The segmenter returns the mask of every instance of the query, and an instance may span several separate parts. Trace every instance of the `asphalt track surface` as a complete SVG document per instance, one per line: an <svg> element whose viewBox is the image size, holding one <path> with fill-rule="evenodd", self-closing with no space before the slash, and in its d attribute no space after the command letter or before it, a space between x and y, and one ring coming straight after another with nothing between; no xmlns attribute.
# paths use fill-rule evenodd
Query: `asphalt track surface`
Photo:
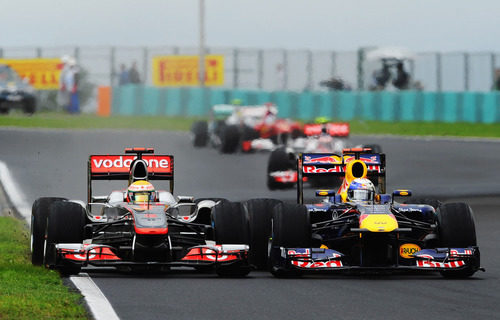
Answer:
<svg viewBox="0 0 500 320"><path fill-rule="evenodd" d="M474 210L479 244L482 255L482 266L487 269L466 280L444 280L437 274L349 275L316 275L295 279L276 279L266 272L253 272L245 279L222 279L213 274L199 274L186 269L162 275L135 275L105 270L87 270L122 319L402 319L479 319L500 319L500 258L498 244L500 237L500 141L427 140L387 137L353 137L352 143L379 143L387 155L388 189L408 188L418 195L434 195L443 200L459 199L468 202ZM265 169L268 155L261 153L245 155L221 155L210 149L195 149L190 146L189 136L185 133L169 132L82 131L0 129L0 159L6 163L29 203L41 196L63 196L74 199L86 200L86 164L89 154L121 154L125 146L154 146L158 153L169 153L175 156L176 194L200 197L222 197L234 200L267 197L293 201L295 197L295 190L268 192L265 187ZM111 189L124 187L101 182L96 187L97 192L108 193Z"/></svg>

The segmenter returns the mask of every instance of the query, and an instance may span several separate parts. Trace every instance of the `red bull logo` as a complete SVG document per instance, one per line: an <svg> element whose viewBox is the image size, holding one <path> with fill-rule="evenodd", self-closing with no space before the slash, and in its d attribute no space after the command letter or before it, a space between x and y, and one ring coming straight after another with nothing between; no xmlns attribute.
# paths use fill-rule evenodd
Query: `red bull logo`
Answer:
<svg viewBox="0 0 500 320"><path fill-rule="evenodd" d="M320 156L308 155L304 155L304 164L320 163L333 164L340 164L341 162L340 157L334 155L330 156Z"/></svg>
<svg viewBox="0 0 500 320"><path fill-rule="evenodd" d="M360 155L360 160L366 163L367 164L380 164L380 160L378 155ZM353 156L344 156L344 163L347 163L351 161L355 160L355 157Z"/></svg>

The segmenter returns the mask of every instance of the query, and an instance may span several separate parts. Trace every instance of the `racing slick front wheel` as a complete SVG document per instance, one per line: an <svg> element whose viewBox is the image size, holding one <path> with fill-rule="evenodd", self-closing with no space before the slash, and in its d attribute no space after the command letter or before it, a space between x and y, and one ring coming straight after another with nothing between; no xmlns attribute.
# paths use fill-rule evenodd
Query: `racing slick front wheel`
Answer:
<svg viewBox="0 0 500 320"><path fill-rule="evenodd" d="M249 244L250 248L249 255L249 260L250 264L255 266L259 270L265 270L268 266L268 247L269 237L271 233L271 221L274 207L282 202L280 200L272 199L252 199L243 203L243 207L247 216L249 225Z"/></svg>
<svg viewBox="0 0 500 320"><path fill-rule="evenodd" d="M231 202L226 200L222 200L213 207L212 214L212 223L214 230L214 239L217 244L249 244L249 232L248 223L240 202ZM247 275L250 271L250 267L247 260L246 260L227 265L216 265L216 272L219 276L228 277L242 277Z"/></svg>
<svg viewBox="0 0 500 320"><path fill-rule="evenodd" d="M191 131L193 135L193 143L194 147L205 147L207 144L209 136L208 133L208 123L205 121L196 121L198 122L193 123L191 130Z"/></svg>
<svg viewBox="0 0 500 320"><path fill-rule="evenodd" d="M474 217L470 206L464 203L446 203L441 205L437 211L438 228L441 247L450 248L464 248L477 245L476 236ZM463 278L468 277L475 273L476 269L474 266L470 266L464 269L457 270L441 271L441 273L444 277L451 278Z"/></svg>
<svg viewBox="0 0 500 320"><path fill-rule="evenodd" d="M280 203L273 208L272 229L271 239L269 245L269 262L270 272L276 277L294 277L302 275L300 270L293 268L281 255L281 248L310 248L312 241L310 219L306 206L297 204Z"/></svg>
<svg viewBox="0 0 500 320"><path fill-rule="evenodd" d="M80 265L76 265L71 263L57 261L57 254L55 244L62 243L82 243L84 239L84 229L86 222L86 213L84 208L79 204L67 201L57 201L52 203L49 209L49 215L47 221L46 235L45 252L45 258L44 265L53 266L60 271L61 274L65 275L78 274L81 268Z"/></svg>
<svg viewBox="0 0 500 320"><path fill-rule="evenodd" d="M31 222L30 237L32 257L31 258L33 265L42 265L44 257L44 249L45 233L47 221L47 218L49 214L49 207L53 202L58 201L65 200L64 198L54 197L43 197L37 199L33 204L32 209Z"/></svg>
<svg viewBox="0 0 500 320"><path fill-rule="evenodd" d="M221 128L220 139L220 147L219 151L222 153L233 153L237 151L240 141L240 135L238 126L232 125L226 125Z"/></svg>

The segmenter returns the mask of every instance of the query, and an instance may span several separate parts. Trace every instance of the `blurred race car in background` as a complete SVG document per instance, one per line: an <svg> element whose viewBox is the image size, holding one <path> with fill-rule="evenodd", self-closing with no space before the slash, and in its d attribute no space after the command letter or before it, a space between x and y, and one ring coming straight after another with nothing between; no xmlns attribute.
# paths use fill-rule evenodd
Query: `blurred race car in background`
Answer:
<svg viewBox="0 0 500 320"><path fill-rule="evenodd" d="M274 149L276 145L286 143L289 138L293 139L301 135L303 131L302 126L299 122L288 119L277 118L278 109L274 104L268 103L263 105L243 106L231 104L229 105L222 104L213 106L211 110L209 121L198 121L194 123L191 129L194 147L204 147L208 145L217 149L223 153L233 153L238 151L247 152L262 150L270 150Z"/></svg>
<svg viewBox="0 0 500 320"><path fill-rule="evenodd" d="M220 276L245 276L250 270L248 255L247 222L243 212L232 210L232 203L222 199L194 199L190 197L173 195L174 179L174 159L172 155L157 155L152 148L127 148L124 155L91 155L88 162L88 203L56 197L45 197L37 199L33 205L31 221L31 241L32 263L56 269L65 274L77 274L83 266L114 267L126 271L167 271L170 267L185 266L201 270L214 269ZM128 187L124 190L114 191L104 196L94 196L92 191L95 180L128 180ZM150 181L167 180L171 186L169 191L156 190Z"/></svg>
<svg viewBox="0 0 500 320"><path fill-rule="evenodd" d="M350 133L350 128L349 123L341 122L321 122L321 120L316 120L320 123L305 124L303 129L304 135L290 141L285 145L279 147L272 151L269 157L267 169L267 185L270 190L293 188L297 181L297 158L300 153L332 153L341 154L344 149L348 147L362 147L369 148L375 153L383 152L379 144L374 144L354 146L350 146L347 139ZM332 182L330 177L315 176L305 179L314 187L319 187L324 184L331 186Z"/></svg>
<svg viewBox="0 0 500 320"><path fill-rule="evenodd" d="M385 155L374 153L368 149L346 149L342 155L305 153L300 155L297 167L298 175L297 204L278 203L264 213L272 217L269 246L269 258L270 271L277 277L297 276L305 272L324 272L347 271L367 272L410 271L414 272L427 271L440 272L444 277L461 278L469 277L479 270L485 271L480 266L480 253L477 245L474 218L471 208L466 203L441 203L437 207L418 201L408 204L397 203L396 198L411 196L411 190L396 190L389 194L385 194ZM315 175L338 176L343 177L343 183L337 191L330 189L316 190L315 194L323 200L316 203L304 204L304 193L302 178Z"/></svg>
<svg viewBox="0 0 500 320"><path fill-rule="evenodd" d="M6 114L12 109L20 109L25 113L31 114L35 112L36 108L36 101L34 88L26 81L20 78L18 74L8 65L0 64L0 114Z"/></svg>

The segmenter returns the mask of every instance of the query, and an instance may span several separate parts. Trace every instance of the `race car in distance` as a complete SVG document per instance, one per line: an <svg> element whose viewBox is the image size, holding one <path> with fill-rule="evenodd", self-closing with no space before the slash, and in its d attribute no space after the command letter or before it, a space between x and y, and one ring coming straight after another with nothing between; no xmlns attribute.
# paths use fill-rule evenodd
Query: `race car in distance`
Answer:
<svg viewBox="0 0 500 320"><path fill-rule="evenodd" d="M88 193L87 204L81 201L52 197L38 198L33 205L31 223L31 239L32 263L59 270L63 274L77 274L83 266L112 267L127 271L141 271L146 270L165 271L171 267L186 266L201 270L214 269L220 276L243 276L249 273L248 253L247 224L243 211L232 209L240 206L226 200L208 199L195 200L191 197L173 196L174 178L174 157L170 155L155 155L153 148L127 148L124 155L91 155L88 162ZM126 190L114 191L104 196L94 196L92 191L95 180L124 180L129 182ZM150 181L167 180L171 186L169 191L156 190Z"/></svg>
<svg viewBox="0 0 500 320"><path fill-rule="evenodd" d="M272 151L269 157L267 169L267 185L270 190L281 189L286 189L295 187L297 180L297 158L300 153L331 153L340 154L348 145L347 139L350 133L350 128L349 123L339 122L328 122L324 123L304 124L304 135L291 141L286 145L277 148ZM305 178L314 187L320 187L326 184L331 187L332 183L330 177L318 176ZM380 145L376 144L362 145L354 147L360 147L371 148L373 153L378 153L382 152Z"/></svg>
<svg viewBox="0 0 500 320"><path fill-rule="evenodd" d="M238 151L247 152L262 150L271 150L275 148L275 145L285 143L290 137L295 138L302 134L302 125L298 122L287 119L277 118L278 109L274 104L268 103L263 105L246 106L232 105L216 105L212 107L209 121L198 121L193 124L191 131L193 138L193 145L196 147L204 147L209 145L217 149L223 153L233 153Z"/></svg>
<svg viewBox="0 0 500 320"><path fill-rule="evenodd" d="M12 109L16 108L20 109L25 113L31 114L35 112L36 106L36 101L34 89L28 82L22 80L16 72L8 65L0 64L0 114L6 114Z"/></svg>
<svg viewBox="0 0 500 320"><path fill-rule="evenodd" d="M330 154L301 154L298 160L298 204L279 203L273 207L269 248L270 271L277 277L295 276L310 271L366 271L370 272L403 271L438 271L445 277L461 278L470 276L479 270L485 271L480 266L480 253L476 241L474 218L471 208L466 203L444 203L436 208L423 203L403 204L397 202L396 198L412 196L410 190L397 190L385 195L385 155L373 153L364 149L346 149L342 155ZM323 200L310 204L304 204L302 177L315 175L344 176L343 184L338 190L317 190L315 195ZM371 181L378 181L377 189Z"/></svg>

